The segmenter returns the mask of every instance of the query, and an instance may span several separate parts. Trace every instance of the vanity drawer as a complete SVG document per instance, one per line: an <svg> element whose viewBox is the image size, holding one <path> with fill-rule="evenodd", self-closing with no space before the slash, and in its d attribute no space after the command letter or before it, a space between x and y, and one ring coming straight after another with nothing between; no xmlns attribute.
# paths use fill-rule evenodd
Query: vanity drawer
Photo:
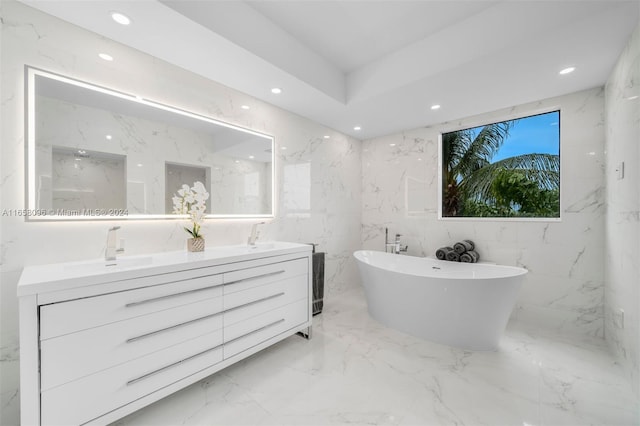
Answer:
<svg viewBox="0 0 640 426"><path fill-rule="evenodd" d="M218 297L222 295L222 274L201 276L189 279L178 280L169 283L120 292L46 305L40 307L40 336L42 340L119 321L192 303L208 298Z"/></svg>
<svg viewBox="0 0 640 426"><path fill-rule="evenodd" d="M308 277L305 275L299 275L290 278L237 292L232 293L224 296L224 322L225 326L233 324L296 301L307 298L308 294Z"/></svg>
<svg viewBox="0 0 640 426"><path fill-rule="evenodd" d="M288 330L306 322L309 318L309 301L305 299L281 307L259 315L249 319L229 326L225 326L224 335L224 359L227 359L263 342Z"/></svg>
<svg viewBox="0 0 640 426"><path fill-rule="evenodd" d="M42 418L47 419L46 424L57 425L75 425L85 423L133 401L218 363L222 360L222 330L217 331L199 337L183 344L179 344L137 359L80 379L41 393L41 402Z"/></svg>
<svg viewBox="0 0 640 426"><path fill-rule="evenodd" d="M114 323L41 341L41 389L45 391L63 384L115 366L177 344L223 328L222 297L216 297Z"/></svg>
<svg viewBox="0 0 640 426"><path fill-rule="evenodd" d="M273 282L286 279L296 275L308 274L308 258L303 258L290 261L281 262L258 267L249 268L236 271L228 272L224 274L224 295L267 284Z"/></svg>

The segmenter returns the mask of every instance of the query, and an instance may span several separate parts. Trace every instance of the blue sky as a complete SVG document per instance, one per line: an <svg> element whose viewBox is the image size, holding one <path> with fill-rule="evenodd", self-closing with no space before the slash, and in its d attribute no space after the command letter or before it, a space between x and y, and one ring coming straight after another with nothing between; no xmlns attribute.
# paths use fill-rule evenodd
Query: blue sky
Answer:
<svg viewBox="0 0 640 426"><path fill-rule="evenodd" d="M499 151L493 158L491 162L494 163L502 159L527 153L545 153L559 155L559 111L553 112L527 117L518 120L510 131L509 136L505 141ZM482 129L482 126L470 129L476 133Z"/></svg>

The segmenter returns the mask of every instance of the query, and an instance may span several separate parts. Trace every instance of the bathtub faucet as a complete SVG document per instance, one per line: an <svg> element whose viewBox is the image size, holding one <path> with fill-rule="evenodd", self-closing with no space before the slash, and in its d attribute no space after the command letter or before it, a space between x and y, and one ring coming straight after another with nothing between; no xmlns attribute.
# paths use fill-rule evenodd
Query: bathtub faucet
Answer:
<svg viewBox="0 0 640 426"><path fill-rule="evenodd" d="M395 239L395 241L393 245L394 247L393 253L395 254L399 254L403 252L407 252L408 248L407 244L403 246L400 241L401 234L396 234Z"/></svg>
<svg viewBox="0 0 640 426"><path fill-rule="evenodd" d="M385 228L385 252L389 252L393 253L395 250L395 245L396 244L389 242L388 235L388 228Z"/></svg>
<svg viewBox="0 0 640 426"><path fill-rule="evenodd" d="M395 242L390 242L388 236L388 228L385 228L385 252L389 253L398 254L402 252L407 252L408 247L407 245L403 246L401 245L400 240L401 234L395 234Z"/></svg>

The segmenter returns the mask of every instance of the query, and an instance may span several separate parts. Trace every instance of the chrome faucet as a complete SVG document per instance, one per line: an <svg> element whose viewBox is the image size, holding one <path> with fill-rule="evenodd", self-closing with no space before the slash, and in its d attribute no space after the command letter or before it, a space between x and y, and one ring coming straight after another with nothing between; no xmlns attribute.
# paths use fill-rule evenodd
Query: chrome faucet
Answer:
<svg viewBox="0 0 640 426"><path fill-rule="evenodd" d="M108 229L106 248L105 251L105 261L112 261L116 260L117 254L124 252L124 247L118 248L117 247L116 231L121 228L118 225Z"/></svg>
<svg viewBox="0 0 640 426"><path fill-rule="evenodd" d="M259 235L259 233L257 230L257 226L266 223L264 222L253 223L250 236L249 235L247 244L253 246L256 244L256 241Z"/></svg>
<svg viewBox="0 0 640 426"><path fill-rule="evenodd" d="M395 236L394 249L394 253L396 254L400 253L401 243L400 245L400 240L401 234L396 234Z"/></svg>
<svg viewBox="0 0 640 426"><path fill-rule="evenodd" d="M390 248L391 249L391 253L393 253L395 249L394 248L394 244L389 242L388 237L388 228L385 228L385 252L390 252Z"/></svg>
<svg viewBox="0 0 640 426"><path fill-rule="evenodd" d="M394 254L399 254L403 252L407 252L408 246L406 245L402 246L400 240L401 234L395 234L395 242L389 242L388 235L388 228L385 228L385 252L390 252Z"/></svg>

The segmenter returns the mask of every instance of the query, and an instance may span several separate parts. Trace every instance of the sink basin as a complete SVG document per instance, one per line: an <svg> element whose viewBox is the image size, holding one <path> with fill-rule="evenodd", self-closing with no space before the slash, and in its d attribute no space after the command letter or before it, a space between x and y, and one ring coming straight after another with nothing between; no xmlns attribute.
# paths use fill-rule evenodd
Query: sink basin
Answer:
<svg viewBox="0 0 640 426"><path fill-rule="evenodd" d="M150 254L123 255L114 261L105 261L102 257L91 260L28 266L23 269L18 286L18 296L34 295L40 292L55 292L59 290L119 281L138 275L140 271L147 271L149 276L167 274L186 269L196 269L270 257L293 254L303 256L311 253L312 249L311 245L269 240L259 241L253 246L245 244L218 246L210 245L203 252L191 253L184 249Z"/></svg>
<svg viewBox="0 0 640 426"><path fill-rule="evenodd" d="M275 248L275 244L273 243L257 243L254 245L248 245L244 247L247 251L251 252L252 251L256 251L267 250Z"/></svg>
<svg viewBox="0 0 640 426"><path fill-rule="evenodd" d="M288 248L291 244L291 243L267 241L265 242L258 242L254 245L250 245L246 244L234 246L228 246L223 249L229 251L233 250L235 253L245 254L254 253Z"/></svg>
<svg viewBox="0 0 640 426"><path fill-rule="evenodd" d="M126 256L120 257L113 261L107 261L100 259L89 261L84 261L65 264L60 268L62 273L69 276L92 275L97 275L112 272L117 272L140 268L148 266L160 266L175 263L177 258L181 261L185 259L193 260L196 255L200 258L204 259L209 258L221 258L229 256L240 256L249 255L252 253L263 253L299 247L299 244L275 241L267 241L263 242L258 242L254 245L242 244L244 245L212 247L200 253L189 253L185 251L181 251L179 257L176 258L174 254L169 253L150 256Z"/></svg>
<svg viewBox="0 0 640 426"><path fill-rule="evenodd" d="M150 257L132 257L128 258L126 257L117 259L113 261L108 261L102 260L65 265L63 270L71 272L81 272L90 273L94 272L99 273L107 272L111 270L121 270L138 267L151 264L153 259Z"/></svg>

